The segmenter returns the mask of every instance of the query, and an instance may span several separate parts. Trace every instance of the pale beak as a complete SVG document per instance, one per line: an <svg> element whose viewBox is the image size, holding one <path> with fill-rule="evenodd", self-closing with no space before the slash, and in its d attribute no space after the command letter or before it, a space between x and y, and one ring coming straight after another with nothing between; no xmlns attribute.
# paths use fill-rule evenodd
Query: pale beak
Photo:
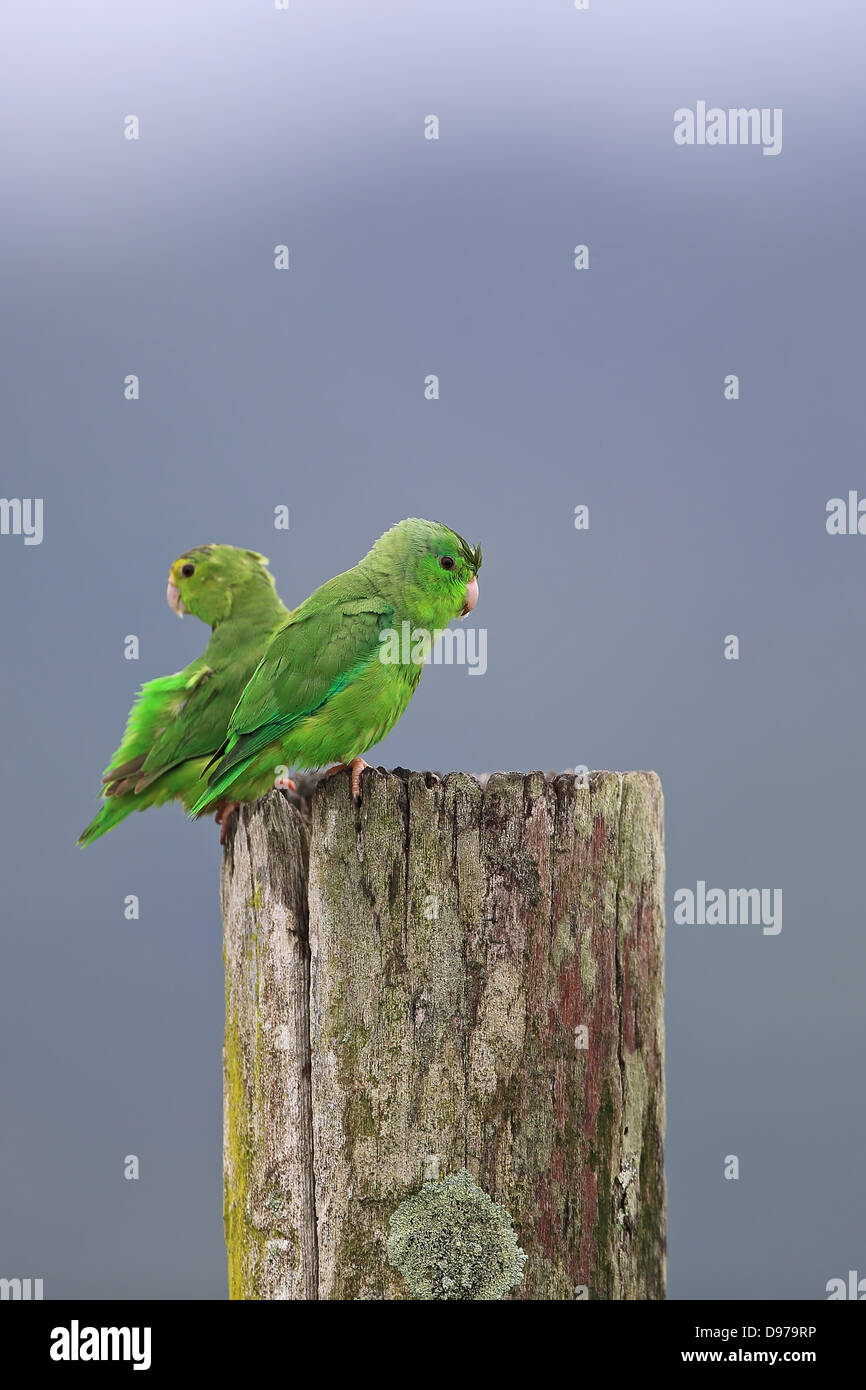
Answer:
<svg viewBox="0 0 866 1390"><path fill-rule="evenodd" d="M180 596L179 590L170 573L168 580L166 593L166 597L168 605L181 619L188 611Z"/></svg>
<svg viewBox="0 0 866 1390"><path fill-rule="evenodd" d="M464 617L470 613L476 605L478 598L478 587L477 576L473 576L467 585L466 589L465 600L460 616Z"/></svg>

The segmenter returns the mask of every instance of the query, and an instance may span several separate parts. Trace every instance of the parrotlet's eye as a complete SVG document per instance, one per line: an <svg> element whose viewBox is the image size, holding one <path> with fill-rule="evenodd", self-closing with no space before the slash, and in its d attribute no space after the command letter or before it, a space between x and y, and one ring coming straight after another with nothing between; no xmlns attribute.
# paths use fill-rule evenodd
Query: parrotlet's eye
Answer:
<svg viewBox="0 0 866 1390"><path fill-rule="evenodd" d="M446 555L439 558L439 563L442 568L447 571L452 571L455 567L455 559L451 556Z"/></svg>
<svg viewBox="0 0 866 1390"><path fill-rule="evenodd" d="M185 563L181 570L181 575L187 578L191 577L195 571L195 565L191 563Z"/></svg>

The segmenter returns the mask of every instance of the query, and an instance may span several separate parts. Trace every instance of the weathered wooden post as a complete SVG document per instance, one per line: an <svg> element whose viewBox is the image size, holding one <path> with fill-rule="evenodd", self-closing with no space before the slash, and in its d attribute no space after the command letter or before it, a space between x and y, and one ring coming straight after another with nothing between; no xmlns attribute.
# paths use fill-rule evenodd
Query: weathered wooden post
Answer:
<svg viewBox="0 0 866 1390"><path fill-rule="evenodd" d="M494 774L483 788L473 776L369 772L363 775L361 805L354 805L346 773L325 781L299 807L278 791L243 812L227 846L222 876L226 977L225 1092L225 1213L231 1296L249 1299L398 1299L412 1296L388 1256L389 1218L427 1182L465 1171L510 1216L525 1259L521 1281L505 1297L531 1299L663 1299L665 1290L663 999L664 874L661 785L654 773L594 773L580 787L571 775Z"/></svg>

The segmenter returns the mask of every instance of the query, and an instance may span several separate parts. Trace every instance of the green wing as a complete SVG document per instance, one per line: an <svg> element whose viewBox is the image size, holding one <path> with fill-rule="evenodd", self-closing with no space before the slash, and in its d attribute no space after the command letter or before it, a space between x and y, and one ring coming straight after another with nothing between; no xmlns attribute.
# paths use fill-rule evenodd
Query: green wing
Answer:
<svg viewBox="0 0 866 1390"><path fill-rule="evenodd" d="M220 763L209 780L209 789L194 809L194 814L232 781L232 771L269 744L279 739L350 683L372 661L377 659L380 629L393 619L393 607L383 598L341 598L333 592L325 600L302 605L283 628L276 633L233 712ZM326 585L314 597L318 600L331 585Z"/></svg>
<svg viewBox="0 0 866 1390"><path fill-rule="evenodd" d="M203 657L180 672L146 682L139 692L128 718L122 741L102 777L107 795L121 795L132 789L151 752L164 738L188 700L191 692L212 674Z"/></svg>
<svg viewBox="0 0 866 1390"><path fill-rule="evenodd" d="M130 714L121 744L103 776L103 806L78 841L86 845L110 829L132 812L178 797L187 805L200 793L202 765L224 743L230 714L254 669L268 635L258 625L237 623L224 625L214 633L204 655L180 672L144 683Z"/></svg>
<svg viewBox="0 0 866 1390"><path fill-rule="evenodd" d="M200 685L206 686L211 673L202 657L181 672L149 681L143 685L129 714L122 741L103 775L102 804L100 811L79 837L79 844L86 845L106 833L134 810L141 810L184 794L186 786L180 769L167 777L149 776L143 769L152 751L174 727L178 714L188 702L192 692ZM208 753L216 746L212 741ZM198 777L188 779L194 784Z"/></svg>

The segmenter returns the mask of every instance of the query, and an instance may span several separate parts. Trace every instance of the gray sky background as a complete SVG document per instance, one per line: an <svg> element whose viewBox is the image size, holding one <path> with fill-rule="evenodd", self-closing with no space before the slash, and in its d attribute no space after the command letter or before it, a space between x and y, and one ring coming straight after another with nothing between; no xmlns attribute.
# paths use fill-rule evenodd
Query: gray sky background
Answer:
<svg viewBox="0 0 866 1390"><path fill-rule="evenodd" d="M384 527L409 514L439 517L485 548L476 621L488 629L488 673L431 666L406 714L373 761L422 768L655 768L665 785L668 870L668 1088L669 1280L671 1297L822 1298L828 1278L866 1271L863 1083L864 567L866 538L826 535L826 500L866 486L862 457L866 9L856 0L730 0L729 4L596 0L581 14L567 0L293 3L283 14L265 0L155 0L138 7L6 0L1 33L3 495L44 497L44 543L2 535L4 768L0 842L5 950L0 982L3 1124L0 1133L0 1275L44 1277L47 1297L226 1297L220 1172L222 987L218 831L172 807L135 817L85 852L74 847L139 682L179 668L204 648L205 629L173 618L163 602L167 567L188 546L216 540L264 550L289 605L358 559ZM783 932L674 926L672 893L701 879L712 886L783 888ZM676 147L672 112L698 102L783 108L783 150ZM141 1181L123 1181L124 1154L141 1156ZM141 401L123 401L123 377L140 374ZM273 246L290 245L292 270L273 270ZM740 635L740 662L722 660L725 634ZM572 269L574 244L590 245L590 271ZM723 401L723 377L740 375L741 400ZM127 893L141 895L141 921L122 918ZM723 1158L740 1156L741 1181L723 1181ZM292 509L288 534L271 526L277 503ZM440 375L441 400L424 401L424 376ZM140 636L141 660L123 660L125 634ZM427 113L441 118L439 142L422 138ZM589 532L572 527L577 503L590 505ZM139 142L122 139L128 113L142 122Z"/></svg>

